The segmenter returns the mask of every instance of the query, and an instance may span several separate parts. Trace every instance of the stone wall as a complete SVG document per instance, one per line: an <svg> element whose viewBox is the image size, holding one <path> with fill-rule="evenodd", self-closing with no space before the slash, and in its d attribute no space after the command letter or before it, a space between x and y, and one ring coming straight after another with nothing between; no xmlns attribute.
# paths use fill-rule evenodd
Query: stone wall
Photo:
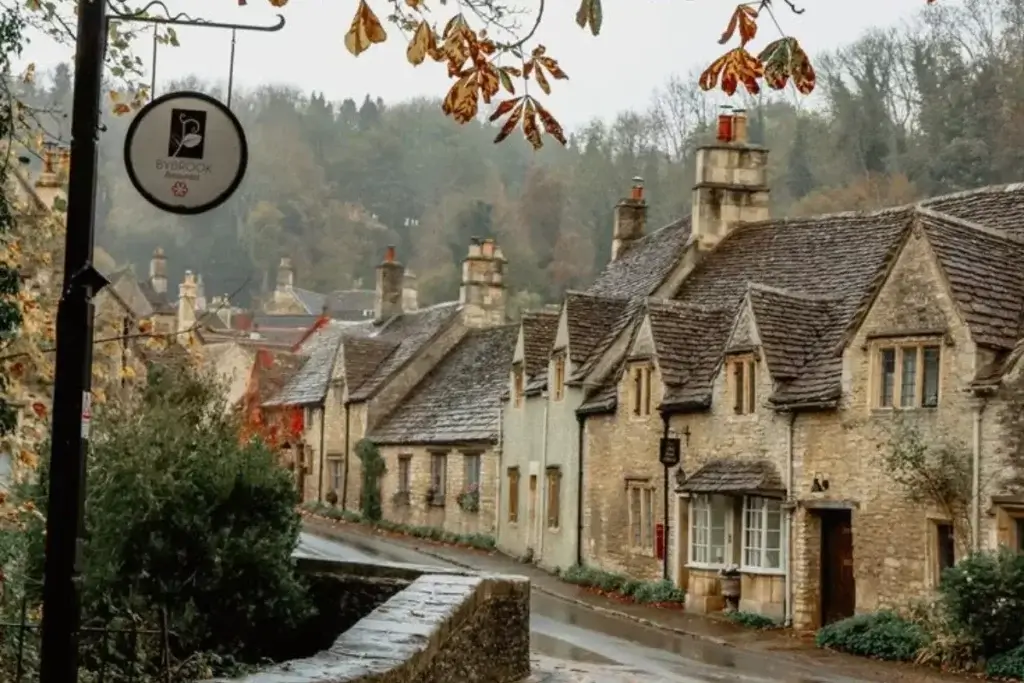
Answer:
<svg viewBox="0 0 1024 683"><path fill-rule="evenodd" d="M343 633L328 647L305 658L284 662L243 678L244 683L269 683L287 680L292 683L447 683L472 680L482 683L515 683L529 676L529 616L530 588L528 578L506 576L482 575L393 564L367 565L300 559L301 570L341 574L356 571L366 580L372 574L374 580L411 581L406 586Z"/></svg>

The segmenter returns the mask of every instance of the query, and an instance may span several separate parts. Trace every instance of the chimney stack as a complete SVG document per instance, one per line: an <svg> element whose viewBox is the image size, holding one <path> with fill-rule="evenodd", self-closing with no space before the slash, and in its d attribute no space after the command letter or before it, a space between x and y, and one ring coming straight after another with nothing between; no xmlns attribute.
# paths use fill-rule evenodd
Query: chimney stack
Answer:
<svg viewBox="0 0 1024 683"><path fill-rule="evenodd" d="M403 313L403 288L405 268L396 258L395 247L390 244L386 249L383 261L376 268L375 322L383 322L393 317Z"/></svg>
<svg viewBox="0 0 1024 683"><path fill-rule="evenodd" d="M748 122L745 110L733 110L726 109L719 117L715 142L701 147L697 150L696 169L696 182L693 191L691 230L699 252L712 249L736 226L743 223L769 220L769 189L767 183L767 148L748 143Z"/></svg>
<svg viewBox="0 0 1024 683"><path fill-rule="evenodd" d="M506 322L506 294L504 282L504 276L506 261L500 247L491 238L483 239L473 237L466 257L463 261L462 282L460 290L460 303L463 307L464 322L467 326L480 328L501 325Z"/></svg>
<svg viewBox="0 0 1024 683"><path fill-rule="evenodd" d="M183 281L179 286L179 293L177 323L177 330L180 335L194 326L196 321L196 308L197 286L193 273L186 269ZM188 344L188 334L178 340L183 344Z"/></svg>
<svg viewBox="0 0 1024 683"><path fill-rule="evenodd" d="M167 281L166 260L164 252L161 247L157 247L154 251L150 263L149 275L150 283L154 291L161 294L166 294L167 290Z"/></svg>
<svg viewBox="0 0 1024 683"><path fill-rule="evenodd" d="M633 178L630 197L619 202L615 208L611 261L618 260L630 244L644 236L646 225L647 205L644 196L644 187L642 178L638 176Z"/></svg>
<svg viewBox="0 0 1024 683"><path fill-rule="evenodd" d="M294 273L290 257L282 257L278 269L276 290L280 292L291 292L294 282Z"/></svg>

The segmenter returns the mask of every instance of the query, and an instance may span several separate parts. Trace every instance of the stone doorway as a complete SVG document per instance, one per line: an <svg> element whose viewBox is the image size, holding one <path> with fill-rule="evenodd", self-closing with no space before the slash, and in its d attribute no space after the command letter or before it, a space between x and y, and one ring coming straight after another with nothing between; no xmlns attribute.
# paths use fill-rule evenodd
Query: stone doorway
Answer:
<svg viewBox="0 0 1024 683"><path fill-rule="evenodd" d="M821 604L820 625L823 626L854 615L856 600L856 593L853 556L852 511L847 509L819 510L821 533Z"/></svg>

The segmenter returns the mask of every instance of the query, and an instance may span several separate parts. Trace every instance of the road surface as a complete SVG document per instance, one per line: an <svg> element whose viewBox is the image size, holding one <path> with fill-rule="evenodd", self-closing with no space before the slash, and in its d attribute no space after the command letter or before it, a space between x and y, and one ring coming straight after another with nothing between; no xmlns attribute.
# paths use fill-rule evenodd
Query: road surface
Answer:
<svg viewBox="0 0 1024 683"><path fill-rule="evenodd" d="M593 611L533 590L531 604L531 646L534 653L534 672L530 683L713 683L866 683L886 678L861 679L822 673L820 668L783 655L751 652L666 632ZM378 544L353 546L303 532L296 554L349 561L371 561L375 559L444 567L453 567L440 560L399 546Z"/></svg>

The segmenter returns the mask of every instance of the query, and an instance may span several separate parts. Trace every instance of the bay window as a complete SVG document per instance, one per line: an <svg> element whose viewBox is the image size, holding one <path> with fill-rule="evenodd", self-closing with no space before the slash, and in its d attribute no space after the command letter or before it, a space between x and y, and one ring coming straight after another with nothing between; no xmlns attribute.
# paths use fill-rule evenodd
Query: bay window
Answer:
<svg viewBox="0 0 1024 683"><path fill-rule="evenodd" d="M744 497L743 518L743 528L742 569L755 571L770 570L780 570L782 566L782 513L780 500L753 496Z"/></svg>
<svg viewBox="0 0 1024 683"><path fill-rule="evenodd" d="M690 504L690 565L720 567L729 563L728 544L728 528L730 521L730 499L722 496L697 495L692 498Z"/></svg>

